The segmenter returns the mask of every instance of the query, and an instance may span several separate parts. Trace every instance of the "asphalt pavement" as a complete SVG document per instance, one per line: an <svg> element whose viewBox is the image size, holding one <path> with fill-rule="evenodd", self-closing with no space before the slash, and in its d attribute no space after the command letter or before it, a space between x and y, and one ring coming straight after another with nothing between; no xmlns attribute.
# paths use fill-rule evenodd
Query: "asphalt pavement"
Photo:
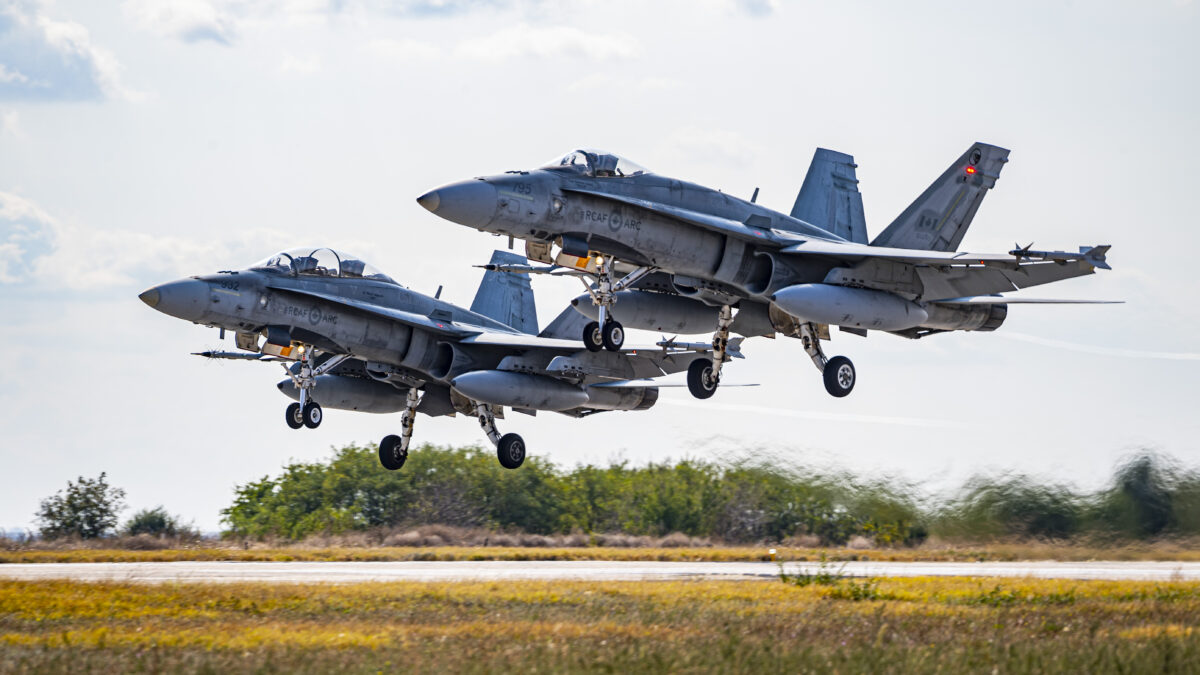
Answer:
<svg viewBox="0 0 1200 675"><path fill-rule="evenodd" d="M601 581L630 580L663 580L691 578L741 580L775 578L781 573L779 564L765 562L508 561L408 562L180 562L0 564L0 579L61 579L155 583L172 582L258 582L289 583L390 581L503 580L547 580L570 579ZM892 577L951 576L1173 581L1200 581L1200 562L886 562L860 561L827 564L823 569L851 576ZM786 563L787 573L812 572L822 569L818 563Z"/></svg>

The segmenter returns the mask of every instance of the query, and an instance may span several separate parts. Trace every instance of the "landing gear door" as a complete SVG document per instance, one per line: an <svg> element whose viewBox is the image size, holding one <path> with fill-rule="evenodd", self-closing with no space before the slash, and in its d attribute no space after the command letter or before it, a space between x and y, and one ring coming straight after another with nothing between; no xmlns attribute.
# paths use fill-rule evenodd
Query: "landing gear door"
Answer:
<svg viewBox="0 0 1200 675"><path fill-rule="evenodd" d="M260 350L258 343L259 338L259 334L255 333L251 333L237 332L235 340L237 348L245 351L254 352L259 352Z"/></svg>

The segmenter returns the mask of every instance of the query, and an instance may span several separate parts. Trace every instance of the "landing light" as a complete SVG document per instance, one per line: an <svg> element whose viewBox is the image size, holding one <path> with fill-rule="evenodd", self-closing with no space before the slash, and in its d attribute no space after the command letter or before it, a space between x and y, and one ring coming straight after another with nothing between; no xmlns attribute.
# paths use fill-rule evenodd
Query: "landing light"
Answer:
<svg viewBox="0 0 1200 675"><path fill-rule="evenodd" d="M974 166L969 166L967 167L966 168L966 173L969 174L975 174L977 170Z"/></svg>

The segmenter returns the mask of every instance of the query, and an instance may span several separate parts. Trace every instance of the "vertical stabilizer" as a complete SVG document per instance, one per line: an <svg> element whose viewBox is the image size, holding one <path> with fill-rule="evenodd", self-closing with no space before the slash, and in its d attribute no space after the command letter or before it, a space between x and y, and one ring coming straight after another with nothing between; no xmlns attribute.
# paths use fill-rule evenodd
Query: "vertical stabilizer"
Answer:
<svg viewBox="0 0 1200 675"><path fill-rule="evenodd" d="M867 239L862 199L857 187L856 166L851 155L821 148L817 148L790 215L854 243L867 243Z"/></svg>
<svg viewBox="0 0 1200 675"><path fill-rule="evenodd" d="M870 245L936 251L954 251L958 249L986 192L993 187L1008 157L1009 150L988 144L976 143L957 160L882 232Z"/></svg>
<svg viewBox="0 0 1200 675"><path fill-rule="evenodd" d="M539 331L534 298L529 275L509 272L488 270L485 274L470 308L471 311L498 321L527 334L535 334ZM493 253L490 264L527 264L526 257L514 253L498 250Z"/></svg>

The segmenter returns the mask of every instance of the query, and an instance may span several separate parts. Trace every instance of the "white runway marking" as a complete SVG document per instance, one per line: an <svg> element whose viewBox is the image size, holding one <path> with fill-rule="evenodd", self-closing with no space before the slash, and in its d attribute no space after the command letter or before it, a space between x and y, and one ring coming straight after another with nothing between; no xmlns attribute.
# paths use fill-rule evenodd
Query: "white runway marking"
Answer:
<svg viewBox="0 0 1200 675"><path fill-rule="evenodd" d="M156 583L171 582L255 582L290 583L390 581L507 580L548 580L571 579L601 581L630 580L666 580L686 578L727 579L766 579L778 577L780 567L772 562L719 563L713 562L511 561L465 561L461 562L193 562L0 564L0 579L42 580L55 579ZM883 562L861 561L827 565L825 569L851 576L900 577L929 576L1028 577L1042 578L1172 581L1200 581L1200 562ZM785 570L790 573L819 571L816 563L786 563Z"/></svg>

